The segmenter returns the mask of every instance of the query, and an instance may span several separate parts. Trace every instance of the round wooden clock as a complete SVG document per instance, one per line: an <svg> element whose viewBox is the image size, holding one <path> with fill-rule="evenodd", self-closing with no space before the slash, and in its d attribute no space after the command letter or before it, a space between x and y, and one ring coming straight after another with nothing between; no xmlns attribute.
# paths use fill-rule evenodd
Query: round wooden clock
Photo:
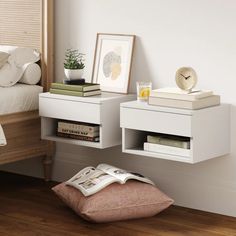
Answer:
<svg viewBox="0 0 236 236"><path fill-rule="evenodd" d="M193 68L189 67L182 67L178 69L175 76L176 83L179 88L186 91L191 91L195 86L197 82L197 75Z"/></svg>

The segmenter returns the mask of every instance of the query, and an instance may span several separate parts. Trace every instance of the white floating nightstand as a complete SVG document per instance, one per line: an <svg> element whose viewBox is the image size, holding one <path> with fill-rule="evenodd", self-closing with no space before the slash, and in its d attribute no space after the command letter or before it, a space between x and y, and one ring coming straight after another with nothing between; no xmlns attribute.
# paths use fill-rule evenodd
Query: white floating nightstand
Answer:
<svg viewBox="0 0 236 236"><path fill-rule="evenodd" d="M109 93L101 93L103 95L87 97L78 97L45 93L39 94L39 113L41 117L41 135L42 139L78 145L86 146L103 149L121 144L120 114L120 103L133 100L135 96L133 95L128 95ZM74 121L95 124L99 125L99 131L100 141L98 142L83 141L75 139L58 137L56 134L58 120Z"/></svg>
<svg viewBox="0 0 236 236"><path fill-rule="evenodd" d="M230 104L224 104L207 108L196 110L179 109L148 105L147 103L135 101L121 103L120 123L122 130L122 148L123 152L132 154L164 159L190 163L195 163L228 154L230 151ZM146 138L149 133L153 134L157 133L181 136L189 138L190 142L190 146L189 155L177 155L160 152L143 151L143 143L146 142Z"/></svg>

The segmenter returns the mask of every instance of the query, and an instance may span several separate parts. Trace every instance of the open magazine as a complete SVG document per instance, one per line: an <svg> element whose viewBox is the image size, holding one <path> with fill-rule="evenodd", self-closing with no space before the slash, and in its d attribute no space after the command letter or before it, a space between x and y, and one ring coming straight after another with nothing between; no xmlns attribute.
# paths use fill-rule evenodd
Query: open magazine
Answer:
<svg viewBox="0 0 236 236"><path fill-rule="evenodd" d="M72 186L76 188L82 192L84 196L89 196L101 190L107 186L115 182L117 182L121 184L124 184L127 180L132 179L140 181L146 183L150 184L155 185L151 180L137 173L130 172L122 169L117 168L107 164L99 164L96 168L92 167L87 167L83 169L70 179L66 181L66 185L68 185Z"/></svg>

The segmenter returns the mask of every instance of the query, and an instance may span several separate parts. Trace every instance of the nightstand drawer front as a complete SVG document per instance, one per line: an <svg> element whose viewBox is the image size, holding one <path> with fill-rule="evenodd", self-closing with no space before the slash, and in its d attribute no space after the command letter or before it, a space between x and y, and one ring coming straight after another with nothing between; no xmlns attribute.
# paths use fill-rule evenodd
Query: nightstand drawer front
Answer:
<svg viewBox="0 0 236 236"><path fill-rule="evenodd" d="M137 109L133 109L121 107L121 127L132 129L143 130L153 132L162 133L166 133L176 135L186 136L190 137L192 136L191 127L191 116L179 114L161 112Z"/></svg>
<svg viewBox="0 0 236 236"><path fill-rule="evenodd" d="M78 121L82 122L99 124L101 123L100 114L100 105L91 103L78 102L65 100L53 99L48 99L40 98L39 100L39 104L40 116L52 118L62 119L69 120Z"/></svg>

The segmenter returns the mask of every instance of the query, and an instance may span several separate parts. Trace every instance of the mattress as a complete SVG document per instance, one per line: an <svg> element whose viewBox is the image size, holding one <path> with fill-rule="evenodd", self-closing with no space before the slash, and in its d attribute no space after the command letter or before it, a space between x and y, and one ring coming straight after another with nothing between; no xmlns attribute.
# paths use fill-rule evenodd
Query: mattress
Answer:
<svg viewBox="0 0 236 236"><path fill-rule="evenodd" d="M31 85L21 84L19 83L11 87L0 87L0 115L2 115L19 112L29 111L33 110L37 110L39 105L39 95L43 90L44 89L40 86L36 85Z"/></svg>

